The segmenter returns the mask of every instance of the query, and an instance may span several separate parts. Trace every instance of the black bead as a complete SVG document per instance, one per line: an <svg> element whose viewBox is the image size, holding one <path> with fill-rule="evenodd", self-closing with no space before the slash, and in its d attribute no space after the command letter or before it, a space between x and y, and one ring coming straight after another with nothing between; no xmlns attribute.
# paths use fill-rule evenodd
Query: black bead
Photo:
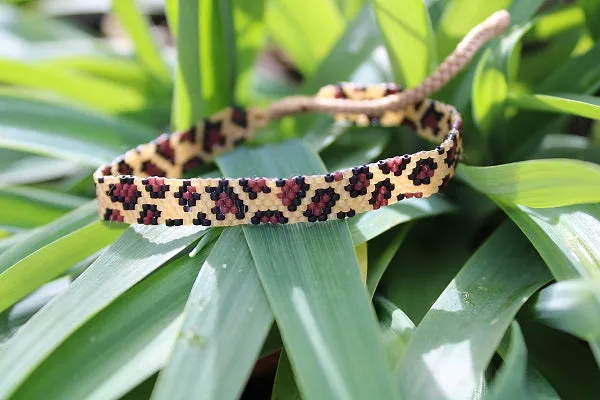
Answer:
<svg viewBox="0 0 600 400"><path fill-rule="evenodd" d="M207 219L203 219L201 222L201 225L204 226L209 226L211 225L211 221Z"/></svg>
<svg viewBox="0 0 600 400"><path fill-rule="evenodd" d="M239 219L243 219L245 216L245 214L241 212L237 212L239 213L235 214L236 218Z"/></svg>
<svg viewBox="0 0 600 400"><path fill-rule="evenodd" d="M317 221L317 217L311 215L311 216L308 217L308 221L311 222L315 222Z"/></svg>
<svg viewBox="0 0 600 400"><path fill-rule="evenodd" d="M343 219L347 216L346 215L345 213L340 211L340 212L337 213L337 218L339 219Z"/></svg>
<svg viewBox="0 0 600 400"><path fill-rule="evenodd" d="M347 212L347 216L350 217L356 216L355 215L355 210L351 209Z"/></svg>
<svg viewBox="0 0 600 400"><path fill-rule="evenodd" d="M253 200L257 198L257 193L253 192L250 192L248 195L249 199Z"/></svg>
<svg viewBox="0 0 600 400"><path fill-rule="evenodd" d="M218 220L223 220L225 219L225 215L221 213L220 213L216 214L217 221Z"/></svg>
<svg viewBox="0 0 600 400"><path fill-rule="evenodd" d="M319 221L326 221L328 217L327 218L327 214L321 214L318 218Z"/></svg>
<svg viewBox="0 0 600 400"><path fill-rule="evenodd" d="M251 219L251 223L255 225L259 224L260 223L260 219L257 217L252 217Z"/></svg>

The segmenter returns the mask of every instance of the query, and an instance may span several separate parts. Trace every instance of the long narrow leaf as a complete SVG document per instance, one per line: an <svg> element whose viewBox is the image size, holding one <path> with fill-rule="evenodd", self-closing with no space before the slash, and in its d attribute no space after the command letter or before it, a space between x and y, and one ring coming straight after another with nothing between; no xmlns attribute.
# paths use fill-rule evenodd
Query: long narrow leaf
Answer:
<svg viewBox="0 0 600 400"><path fill-rule="evenodd" d="M459 175L468 184L496 200L532 207L554 207L600 201L600 167L594 164L575 160L560 159L552 160L534 160L488 167L460 166Z"/></svg>
<svg viewBox="0 0 600 400"><path fill-rule="evenodd" d="M393 390L382 347L377 335L377 328L364 285L361 280L347 225L342 221L332 221L321 225L299 224L287 226L243 227L260 278L280 329L302 393L308 397L351 398L393 398ZM220 158L218 164L227 176L253 175L288 176L299 173L322 173L324 168L319 158L297 140L280 145L253 150L242 149Z"/></svg>
<svg viewBox="0 0 600 400"><path fill-rule="evenodd" d="M416 330L400 366L400 387L404 397L424 399L435 398L452 399L467 398L475 392L487 365L516 313L528 297L551 278L543 264L530 245L510 223L504 223L471 258L434 304Z"/></svg>
<svg viewBox="0 0 600 400"><path fill-rule="evenodd" d="M63 343L40 365L15 394L14 397L88 398L100 399L117 398L154 373L165 364L177 333L184 305L200 266L208 254L210 246L193 258L184 255L166 265L133 287L82 326Z"/></svg>
<svg viewBox="0 0 600 400"><path fill-rule="evenodd" d="M600 98L594 96L570 94L548 95L537 94L531 95L525 94L521 94L510 97L510 104L520 108L534 110L562 113L566 113L596 120L600 119Z"/></svg>
<svg viewBox="0 0 600 400"><path fill-rule="evenodd" d="M374 0L373 5L392 65L396 81L407 87L413 87L418 85L428 76L430 72L437 64L437 54L436 43L429 15L424 0L406 0L401 2L389 0Z"/></svg>
<svg viewBox="0 0 600 400"><path fill-rule="evenodd" d="M148 24L144 19L144 15L137 6L135 0L117 0L112 2L113 10L129 34L135 46L137 56L142 64L157 77L165 80L169 80L169 72L152 37Z"/></svg>
<svg viewBox="0 0 600 400"><path fill-rule="evenodd" d="M123 232L124 228L110 229L102 222L98 221L65 236L51 243L22 259L0 274L0 291L2 295L0 299L0 312L13 304L38 287L56 277L78 262L95 253L115 240Z"/></svg>
<svg viewBox="0 0 600 400"><path fill-rule="evenodd" d="M160 375L153 395L153 399L188 399L193 398L216 399L234 399L238 398L273 321L273 316L257 275L250 253L241 228L229 228L222 233L213 250L200 271L187 303L181 328L168 364Z"/></svg>
<svg viewBox="0 0 600 400"><path fill-rule="evenodd" d="M0 387L0 397L8 397L13 393L41 362L76 330L128 289L178 253L198 237L199 228L195 227L184 228L175 230L163 227L137 227L130 229L105 252L79 277L65 294L52 301L32 318L0 351L0 372L3 377ZM60 320L60 324L55 323Z"/></svg>

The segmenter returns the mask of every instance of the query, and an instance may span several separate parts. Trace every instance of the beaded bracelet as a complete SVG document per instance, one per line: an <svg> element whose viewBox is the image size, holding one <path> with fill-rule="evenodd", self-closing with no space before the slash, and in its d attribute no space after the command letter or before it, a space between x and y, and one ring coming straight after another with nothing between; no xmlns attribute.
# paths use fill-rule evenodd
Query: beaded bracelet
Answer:
<svg viewBox="0 0 600 400"><path fill-rule="evenodd" d="M398 202L406 198L428 197L443 188L453 176L462 151L461 116L453 107L425 97L441 88L465 66L484 43L507 29L510 19L508 13L503 10L494 14L471 31L433 74L418 87L404 91L392 84L360 85L347 83L323 87L315 97L295 96L284 98L263 109L230 107L206 119L190 129L169 135L165 134L124 154L111 163L100 167L94 174L100 216L105 220L135 224L178 226L182 225L229 226L244 224L277 224L324 221L334 218L341 219ZM299 176L288 178L199 178L183 179L173 178L212 160L218 154L229 151L273 120L303 112L324 112L334 114L337 120L358 125L407 126L424 138L439 143L435 149L392 158L323 175Z"/></svg>

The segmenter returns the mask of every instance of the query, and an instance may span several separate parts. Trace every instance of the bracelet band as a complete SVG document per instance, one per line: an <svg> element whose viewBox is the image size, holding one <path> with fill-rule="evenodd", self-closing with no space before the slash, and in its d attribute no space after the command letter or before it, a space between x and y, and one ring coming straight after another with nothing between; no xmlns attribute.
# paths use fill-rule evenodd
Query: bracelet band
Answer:
<svg viewBox="0 0 600 400"><path fill-rule="evenodd" d="M182 225L229 226L244 224L279 224L322 221L345 218L413 197L427 197L438 192L453 177L462 149L461 116L453 107L425 97L441 87L464 67L483 43L507 29L509 20L508 13L500 11L472 30L435 72L418 87L404 91L392 84L380 84L365 86L348 83L323 87L315 97L292 97L281 100L265 109L230 107L205 120L188 130L161 136L128 152L111 163L101 167L93 174L100 215L104 220L136 224L178 226ZM363 126L373 125L390 126L406 125L423 138L439 143L435 149L386 159L373 163L326 174L285 178L175 178L200 165L209 162L217 155L231 150L273 119L308 111L334 113L336 120Z"/></svg>

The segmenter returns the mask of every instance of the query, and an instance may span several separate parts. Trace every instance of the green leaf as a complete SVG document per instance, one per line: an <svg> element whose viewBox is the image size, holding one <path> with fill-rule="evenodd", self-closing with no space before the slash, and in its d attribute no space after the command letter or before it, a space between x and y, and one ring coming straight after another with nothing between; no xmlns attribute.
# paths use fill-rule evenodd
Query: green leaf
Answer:
<svg viewBox="0 0 600 400"><path fill-rule="evenodd" d="M158 399L166 398L170 399L211 398L234 399L239 397L273 321L273 316L256 272L255 267L241 228L229 228L224 230L210 255L202 267L187 302L182 323L168 364L160 373L156 388L153 393L153 398Z"/></svg>
<svg viewBox="0 0 600 400"><path fill-rule="evenodd" d="M0 291L4 294L0 299L0 311L4 310L38 287L56 277L73 265L98 251L115 240L122 232L124 228L116 229L109 229L103 222L97 221L57 240L32 253L15 264L8 268L0 266L3 271L0 275Z"/></svg>
<svg viewBox="0 0 600 400"><path fill-rule="evenodd" d="M575 160L563 159L532 160L488 167L477 167L461 165L458 171L459 177L472 187L498 201L512 203L532 207L543 208L594 202L600 201L600 167L594 164Z"/></svg>
<svg viewBox="0 0 600 400"><path fill-rule="evenodd" d="M511 17L511 25L519 25L525 23L531 19L538 10L544 3L544 0L530 0L528 1L513 1L510 6L508 10Z"/></svg>
<svg viewBox="0 0 600 400"><path fill-rule="evenodd" d="M235 46L233 34L234 30L233 23L231 0L208 0L200 2L199 6L200 64L200 74L202 82L202 93L204 104L204 116L210 115L233 103L233 97L235 88L236 68L236 59Z"/></svg>
<svg viewBox="0 0 600 400"><path fill-rule="evenodd" d="M555 70L538 86L538 91L545 93L558 92L583 93L592 94L600 87L600 66L597 61L600 56L600 44L597 44L584 54L572 57L561 61L560 65L554 65Z"/></svg>
<svg viewBox="0 0 600 400"><path fill-rule="evenodd" d="M382 33L391 62L395 80L407 87L413 87L423 82L437 64L437 58L436 43L425 2L421 0L406 0L401 2L390 0L375 0L372 2L377 18L379 27Z"/></svg>
<svg viewBox="0 0 600 400"><path fill-rule="evenodd" d="M34 227L48 223L61 216L72 209L83 204L87 199L66 194L28 187L13 187L0 189L0 223L5 225L29 228Z"/></svg>
<svg viewBox="0 0 600 400"><path fill-rule="evenodd" d="M112 6L113 10L116 15L134 43L136 54L142 65L158 78L167 81L170 79L169 72L162 58L159 50L150 32L150 28L141 11L134 0L112 0Z"/></svg>
<svg viewBox="0 0 600 400"><path fill-rule="evenodd" d="M0 147L18 150L70 160L86 166L93 167L108 163L114 159L119 155L118 151L94 144L63 137L52 137L50 132L8 127L0 125Z"/></svg>
<svg viewBox="0 0 600 400"><path fill-rule="evenodd" d="M482 2L475 4L469 0L452 0L446 7L440 19L437 29L438 56L442 59L448 55L468 32L473 27L484 20L495 11L502 9L506 9L511 4L511 0L494 0Z"/></svg>
<svg viewBox="0 0 600 400"><path fill-rule="evenodd" d="M511 105L524 109L570 114L592 119L600 120L600 98L586 95L568 94L547 95L537 94L531 95L525 94L512 95L509 101Z"/></svg>
<svg viewBox="0 0 600 400"><path fill-rule="evenodd" d="M169 263L140 282L87 322L63 343L40 365L15 394L14 398L29 397L78 398L98 399L117 398L154 373L166 363L180 323L180 316L201 264L208 254L212 246L208 246L193 258L184 255Z"/></svg>
<svg viewBox="0 0 600 400"><path fill-rule="evenodd" d="M442 196L434 196L427 199L410 200L387 207L371 212L367 212L349 220L348 223L354 244L357 245L372 239L397 225L416 219L448 213L456 210L455 206Z"/></svg>
<svg viewBox="0 0 600 400"><path fill-rule="evenodd" d="M294 378L292 367L286 351L283 348L280 354L271 398L274 400L302 400L301 394Z"/></svg>
<svg viewBox="0 0 600 400"><path fill-rule="evenodd" d="M490 393L489 398L493 400L513 399L550 398L558 399L559 397L547 383L539 389L545 390L541 393L537 392L538 388L533 386L532 377L528 376L532 371L528 371L527 354L527 348L518 322L514 320L511 326L510 334L510 347L507 354L503 356L504 362L502 367L494 380ZM538 374L537 378L542 378Z"/></svg>
<svg viewBox="0 0 600 400"><path fill-rule="evenodd" d="M581 277L589 278L600 282L600 243L596 235L600 228L600 204L586 204L573 206L541 209L533 209L522 206L511 207L503 206L504 211L524 232L546 262L553 275L560 280L575 279Z"/></svg>
<svg viewBox="0 0 600 400"><path fill-rule="evenodd" d="M301 391L305 397L392 398L394 392L366 290L361 280L348 228L344 221L332 221L320 225L296 224L287 226L243 227L260 278L281 332ZM274 146L267 146L254 150L241 149L219 158L218 165L227 176L258 175L290 176L300 173L321 173L325 170L318 157L297 140Z"/></svg>
<svg viewBox="0 0 600 400"><path fill-rule="evenodd" d="M55 220L48 224L21 234L22 236L20 242L7 250L0 255L0 273L4 272L6 269L34 252L56 240L88 225L98 220L98 210L96 201L91 201Z"/></svg>
<svg viewBox="0 0 600 400"><path fill-rule="evenodd" d="M96 109L114 113L119 112L138 110L146 106L150 100L134 89L72 71L68 71L48 65L44 66L21 62L16 60L0 59L0 82L7 84L42 90L54 93L74 102L80 102Z"/></svg>
<svg viewBox="0 0 600 400"><path fill-rule="evenodd" d="M370 241L368 246L373 250L369 253L370 257L368 262L367 281L367 287L372 297L384 273L406 237L410 228L410 224L407 224L397 230L399 232L394 232L393 237L390 241L386 241L384 246L381 242L381 236Z"/></svg>
<svg viewBox="0 0 600 400"><path fill-rule="evenodd" d="M553 11L541 16L534 21L534 26L526 42L543 44L534 51L523 53L520 69L520 79L528 86L532 88L537 87L555 72L557 66L574 53L585 32L583 28L583 15L578 7L558 7Z"/></svg>
<svg viewBox="0 0 600 400"><path fill-rule="evenodd" d="M156 135L155 131L137 123L98 113L82 107L26 97L18 92L3 89L0 93L0 115L2 126L32 130L46 133L54 138L71 138L95 144L102 145L110 149L122 151L126 150L133 146L153 139Z"/></svg>
<svg viewBox="0 0 600 400"><path fill-rule="evenodd" d="M511 321L526 299L550 279L546 269L529 244L511 224L505 223L478 249L444 291L418 326L401 362L399 377L402 394L407 398L467 398L476 390L480 379Z"/></svg>
<svg viewBox="0 0 600 400"><path fill-rule="evenodd" d="M345 25L344 19L336 5L334 0L307 0L300 2L293 0L281 0L276 2L269 2L265 17L268 34L291 58L305 76L310 77L314 72L316 68L326 56L337 39L343 32Z"/></svg>
<svg viewBox="0 0 600 400"><path fill-rule="evenodd" d="M600 342L600 287L599 282L585 279L577 279L558 282L544 289L538 294L532 307L532 311L535 315L535 319L549 326L562 330L580 338L593 342ZM595 351L600 350L596 346ZM597 359L600 354L596 353Z"/></svg>
<svg viewBox="0 0 600 400"><path fill-rule="evenodd" d="M392 370L396 371L415 331L415 325L405 313L390 301L381 296L374 296L374 306L377 312L383 341L387 351L388 356L388 360Z"/></svg>
<svg viewBox="0 0 600 400"><path fill-rule="evenodd" d="M134 60L127 58L122 58L110 57L99 55L90 55L88 56L65 56L58 58L43 60L42 64L57 67L63 69L72 70L106 80L119 83L123 85L132 87L142 93L152 93L156 95L155 101L166 105L170 104L171 96L170 88L171 89L172 82L165 82L157 81L144 67Z"/></svg>
<svg viewBox="0 0 600 400"><path fill-rule="evenodd" d="M175 129L180 130L187 129L206 115L204 108L200 61L200 46L199 21L200 15L199 2L192 0L168 0L166 10L176 40L177 56L177 66L175 82L175 90L173 102L172 123Z"/></svg>
<svg viewBox="0 0 600 400"><path fill-rule="evenodd" d="M375 50L382 42L381 34L377 28L377 23L372 8L366 5L352 22L348 25L345 31L335 43L330 51L316 67L315 72L304 82L300 91L305 94L315 94L321 86L350 79L351 75L362 65L370 64L371 69L377 70L379 67L373 54ZM384 80L380 78L374 81Z"/></svg>
<svg viewBox="0 0 600 400"><path fill-rule="evenodd" d="M218 0L212 0L200 2L189 0L170 0L167 10L170 14L169 21L178 20L174 26L178 53L178 66L176 77L175 95L173 105L173 123L176 129L186 129L203 118L233 103L233 86L231 70L235 65L235 54L231 52L232 46L227 41L231 36L228 32L233 31L233 26L225 26L221 15L232 11L230 5L225 10ZM228 17L225 22L233 19Z"/></svg>
<svg viewBox="0 0 600 400"><path fill-rule="evenodd" d="M583 9L585 17L588 30L596 42L600 37L600 5L597 1L593 0L578 0L579 5Z"/></svg>
<svg viewBox="0 0 600 400"><path fill-rule="evenodd" d="M521 38L530 28L532 24L525 24L514 29L506 36L487 49L478 62L472 86L472 111L474 120L478 127L486 134L501 131L505 121L505 104L508 94L509 84L515 79L516 71L511 71L510 63L515 50L519 51Z"/></svg>
<svg viewBox="0 0 600 400"><path fill-rule="evenodd" d="M28 156L11 163L5 167L4 164L0 176L0 188L19 184L22 185L52 180L67 176L72 176L77 166L71 162L67 161L44 157Z"/></svg>
<svg viewBox="0 0 600 400"><path fill-rule="evenodd" d="M172 229L165 227L150 227L140 226L129 229L101 255L72 285L66 293L52 301L38 313L1 348L0 371L3 377L3 384L0 388L0 397L9 397L35 369L44 360L77 329L127 290L186 247L198 237L199 228L195 227Z"/></svg>
<svg viewBox="0 0 600 400"><path fill-rule="evenodd" d="M600 371L597 366L587 344L579 339L562 332L534 322L525 318L519 319L525 338L529 357L532 363L553 387L562 399L580 399L595 398L600 388Z"/></svg>
<svg viewBox="0 0 600 400"><path fill-rule="evenodd" d="M509 398L512 399L558 399L560 398L554 389L532 364L528 362L528 353L525 341L518 322L514 320L511 326L510 335L510 349L508 346L508 332L505 336L497 351L503 359L504 363L498 374L495 378L490 393L490 398L500 400Z"/></svg>
<svg viewBox="0 0 600 400"><path fill-rule="evenodd" d="M258 55L264 43L265 35L263 20L265 5L265 0L258 0L250 2L239 0L233 0L233 16L236 35L235 39L236 53L236 69L235 100L242 104L247 104L252 97L251 95L254 84L254 66Z"/></svg>

